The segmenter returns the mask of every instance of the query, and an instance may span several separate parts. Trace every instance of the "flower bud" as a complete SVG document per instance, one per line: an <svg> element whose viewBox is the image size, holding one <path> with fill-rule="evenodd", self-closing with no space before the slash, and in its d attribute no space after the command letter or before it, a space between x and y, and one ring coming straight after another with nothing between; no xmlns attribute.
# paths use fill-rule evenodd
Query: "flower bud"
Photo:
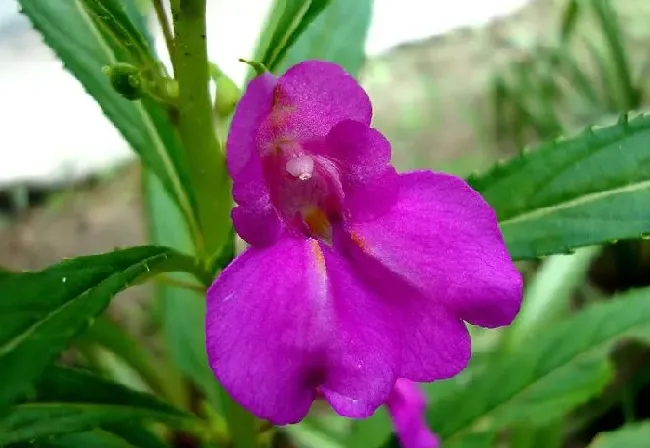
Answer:
<svg viewBox="0 0 650 448"><path fill-rule="evenodd" d="M241 96L241 92L238 86L227 76L221 76L216 79L216 94L214 106L215 112L219 118L227 118L232 114Z"/></svg>
<svg viewBox="0 0 650 448"><path fill-rule="evenodd" d="M241 91L237 85L214 63L209 64L211 78L215 84L216 92L214 104L214 109L216 116L220 119L228 118L233 112L241 97Z"/></svg>
<svg viewBox="0 0 650 448"><path fill-rule="evenodd" d="M243 59L240 58L239 61L247 64L252 67L255 71L257 75L261 75L269 71L268 69L263 63L255 61L251 61Z"/></svg>
<svg viewBox="0 0 650 448"><path fill-rule="evenodd" d="M131 64L127 63L118 62L104 67L103 71L109 78L112 86L122 96L130 100L136 100L141 98L143 94L141 72L139 68Z"/></svg>

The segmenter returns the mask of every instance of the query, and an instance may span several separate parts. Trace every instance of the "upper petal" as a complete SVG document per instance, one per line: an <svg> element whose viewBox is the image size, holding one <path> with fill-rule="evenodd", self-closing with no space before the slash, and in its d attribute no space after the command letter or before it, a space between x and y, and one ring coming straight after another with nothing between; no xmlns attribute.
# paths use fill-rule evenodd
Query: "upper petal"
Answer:
<svg viewBox="0 0 650 448"><path fill-rule="evenodd" d="M372 107L368 96L355 78L348 74L337 64L321 61L307 61L295 65L280 77L274 92L273 112L258 136L262 141L274 141L278 139L289 139L303 142L326 136L335 125L346 119L354 120L369 125L372 117Z"/></svg>
<svg viewBox="0 0 650 448"><path fill-rule="evenodd" d="M338 169L345 197L345 207L355 220L366 220L379 216L392 206L396 199L399 188L399 181L397 173L391 164L391 146L387 139L378 131L361 122L350 120L345 120L336 125L326 137L325 144L318 147L318 154L334 162Z"/></svg>
<svg viewBox="0 0 650 448"><path fill-rule="evenodd" d="M252 154L257 153L256 140L257 132L261 124L270 113L273 105L273 93L277 83L277 78L269 73L265 73L252 80L248 85L245 92L237 106L231 122L227 140L226 153L228 170L232 178L237 182L237 175L247 164Z"/></svg>
<svg viewBox="0 0 650 448"><path fill-rule="evenodd" d="M327 173L328 163L317 163L308 153L302 154L302 145L321 140L341 121L354 120L366 128L370 122L372 112L369 98L357 81L336 64L318 61L308 61L294 66L278 79L267 73L250 82L234 114L227 142L227 159L229 172L233 180L233 193L238 206L233 212L233 220L238 233L251 244L262 245L271 243L286 229L302 231L295 222L306 209L325 207L324 214L337 214L330 209L337 209L339 202L339 181L336 173ZM350 192L350 202L360 195Z"/></svg>
<svg viewBox="0 0 650 448"><path fill-rule="evenodd" d="M395 205L388 213L372 221L350 223L349 231L360 250L371 256L431 300L447 307L459 317L473 324L489 327L507 325L514 319L520 307L522 295L522 280L506 249L494 212L486 202L462 180L454 176L423 171L401 175L399 196Z"/></svg>
<svg viewBox="0 0 650 448"><path fill-rule="evenodd" d="M302 420L319 390L339 413L350 416L368 416L387 398L395 379L398 353L394 334L390 330L390 318L373 296L355 278L344 260L312 239L284 238L265 248L250 248L223 271L209 290L206 329L208 358L215 375L234 398L256 415L277 424L293 423Z"/></svg>

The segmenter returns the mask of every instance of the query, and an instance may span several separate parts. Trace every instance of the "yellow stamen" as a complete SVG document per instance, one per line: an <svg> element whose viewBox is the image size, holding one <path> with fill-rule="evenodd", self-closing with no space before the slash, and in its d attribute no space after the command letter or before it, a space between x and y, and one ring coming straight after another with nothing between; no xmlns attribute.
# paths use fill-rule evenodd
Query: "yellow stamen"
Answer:
<svg viewBox="0 0 650 448"><path fill-rule="evenodd" d="M332 234L332 230L331 225L326 215L321 209L315 207L303 212L303 218L305 223L313 235L328 241L331 240Z"/></svg>

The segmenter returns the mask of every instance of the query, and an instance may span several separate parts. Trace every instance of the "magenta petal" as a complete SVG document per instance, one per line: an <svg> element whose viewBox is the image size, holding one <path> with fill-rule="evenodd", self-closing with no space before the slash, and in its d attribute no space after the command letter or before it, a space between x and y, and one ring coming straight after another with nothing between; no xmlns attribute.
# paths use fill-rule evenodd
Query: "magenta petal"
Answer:
<svg viewBox="0 0 650 448"><path fill-rule="evenodd" d="M335 247L349 258L354 267L356 275L374 290L376 295L391 307L391 315L393 323L399 331L400 351L400 368L397 376L415 381L426 382L454 377L466 367L471 355L471 340L464 322L442 304L426 297L396 274L390 271L377 260L363 251L363 243L355 236L351 238L343 233L335 233Z"/></svg>
<svg viewBox="0 0 650 448"><path fill-rule="evenodd" d="M227 161L229 173L233 179L233 196L238 205L232 212L233 224L239 235L250 244L260 246L270 244L278 238L283 228L280 220L271 202L267 185L263 176L259 152L256 140L256 135L261 124L270 112L273 104L273 93L277 80L273 75L266 73L252 80L237 107L231 124L227 142Z"/></svg>
<svg viewBox="0 0 650 448"><path fill-rule="evenodd" d="M261 247L269 245L278 239L281 234L282 229L282 225L270 203L258 208L237 206L232 210L231 215L235 229L241 238L251 245Z"/></svg>
<svg viewBox="0 0 650 448"><path fill-rule="evenodd" d="M227 162L228 170L232 178L237 182L237 175L247 164L252 154L257 152L255 141L258 129L261 124L271 111L273 104L273 93L278 79L268 72L252 80L248 85L244 94L238 104L232 119L227 141Z"/></svg>
<svg viewBox="0 0 650 448"><path fill-rule="evenodd" d="M351 179L363 181L367 178L376 177L384 172L390 164L391 158L391 146L387 139L378 131L363 123L351 120L346 120L339 123L331 130L326 139L327 147L322 151L324 155L338 162L340 166L344 167L346 173Z"/></svg>
<svg viewBox="0 0 650 448"><path fill-rule="evenodd" d="M231 213L234 227L240 237L250 244L256 246L265 246L274 242L281 234L284 227L272 204L268 190L262 174L258 154L253 154L246 166L238 172L237 180L233 185L233 198L238 205Z"/></svg>
<svg viewBox="0 0 650 448"><path fill-rule="evenodd" d="M317 392L321 392L339 413L351 416L368 416L387 399L394 381L398 354L395 335L390 329L390 318L371 293L357 281L344 260L312 239L283 238L267 248L250 248L221 273L207 293L208 305L206 323L207 352L210 364L216 376L233 398L259 417L277 424L296 423L305 416Z"/></svg>
<svg viewBox="0 0 650 448"><path fill-rule="evenodd" d="M345 120L336 125L326 137L325 145L319 148L320 155L326 157L334 162L340 171L340 175L345 197L345 206L350 212L355 220L362 220L371 219L382 214L392 206L396 199L399 188L399 179L397 173L391 165L391 147L389 142L380 132L357 121Z"/></svg>
<svg viewBox="0 0 650 448"><path fill-rule="evenodd" d="M329 341L329 370L321 390L327 400L336 412L346 417L363 418L370 416L387 398L396 377L397 363L399 359L399 336L394 325L391 311L386 302L366 288L355 275L347 261L324 244L320 244L326 265L329 282L329 293L332 299L333 309L332 319L328 324L332 326L336 334L335 338Z"/></svg>
<svg viewBox="0 0 650 448"><path fill-rule="evenodd" d="M431 432L426 423L424 414L425 410L425 396L415 383L406 379L401 378L396 381L392 392L386 404L396 430L399 439L403 448L437 448L439 445L439 441L435 435Z"/></svg>
<svg viewBox="0 0 650 448"><path fill-rule="evenodd" d="M466 368L471 356L471 341L469 333L464 323L458 318L441 306L429 303L425 298L413 300L405 300L405 309L400 310L402 322L402 360L399 376L415 381L426 382L451 378Z"/></svg>
<svg viewBox="0 0 650 448"><path fill-rule="evenodd" d="M520 308L522 293L522 279L507 251L493 211L485 201L462 180L454 176L423 171L400 175L400 192L396 204L388 213L373 221L351 223L349 230L363 251L418 290L431 301L449 308L460 318L474 324L486 327L495 327L510 324Z"/></svg>
<svg viewBox="0 0 650 448"><path fill-rule="evenodd" d="M209 363L216 376L232 397L259 417L280 424L298 422L306 415L314 398L315 380L311 379L323 358L319 353L321 342L314 336L316 321L308 304L297 301L302 297L318 296L321 288L316 259L310 254L306 240L285 239L267 248L249 248L221 273L207 293L206 338Z"/></svg>
<svg viewBox="0 0 650 448"><path fill-rule="evenodd" d="M335 125L346 119L354 120L369 126L371 120L372 108L369 98L356 79L347 73L337 64L321 61L307 61L295 65L279 78L275 94L274 110L283 110L287 112L282 127L287 130L294 140L307 141L326 136Z"/></svg>

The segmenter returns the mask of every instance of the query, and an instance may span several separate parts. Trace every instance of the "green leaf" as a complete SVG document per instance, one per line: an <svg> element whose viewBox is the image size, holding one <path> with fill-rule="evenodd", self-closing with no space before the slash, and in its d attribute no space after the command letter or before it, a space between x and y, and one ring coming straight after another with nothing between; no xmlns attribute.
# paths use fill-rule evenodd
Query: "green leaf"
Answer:
<svg viewBox="0 0 650 448"><path fill-rule="evenodd" d="M580 0L567 0L566 4L562 13L560 28L560 38L561 42L566 43L570 40L573 35L576 28L577 21L581 12Z"/></svg>
<svg viewBox="0 0 650 448"><path fill-rule="evenodd" d="M91 429L101 424L146 419L157 420L170 424L174 423L178 424L178 419L157 411L124 405L105 405L60 403L44 404L22 404L14 407L11 413L7 414L0 423L0 445L28 441L52 435Z"/></svg>
<svg viewBox="0 0 650 448"><path fill-rule="evenodd" d="M514 76L511 74L507 77L497 77L494 81L494 109L496 136L497 141L504 139L509 139L518 147L523 146L527 140L530 128L538 132L541 125L539 117L535 116L534 112L526 102L526 97L530 96L530 92L520 82L508 80ZM526 70L518 70L521 72L526 72Z"/></svg>
<svg viewBox="0 0 650 448"><path fill-rule="evenodd" d="M599 81L599 89L602 95L604 104L610 113L620 113L622 110L617 98L617 83L616 74L609 70L608 61L601 48L594 43L589 37L584 37L579 40L579 42L589 56L590 61L595 66Z"/></svg>
<svg viewBox="0 0 650 448"><path fill-rule="evenodd" d="M525 118L529 125L535 129L542 138L551 138L561 134L562 130L556 113L553 107L553 102L556 98L558 90L557 77L549 76L545 60L536 58L515 63L513 72L515 92L511 97L511 101L523 103L517 109L526 111Z"/></svg>
<svg viewBox="0 0 650 448"><path fill-rule="evenodd" d="M493 448L500 445L495 444L495 441L497 434L495 433L480 432L471 434L461 439L444 444L444 448ZM403 446L396 437L394 437L389 443L384 446L387 448L403 448ZM523 448L517 445L511 443L507 446L511 446L514 448ZM510 437L508 442L511 442Z"/></svg>
<svg viewBox="0 0 650 448"><path fill-rule="evenodd" d="M164 414L175 421L179 420L183 422L192 417L185 413L149 394L133 390L123 385L116 383L85 370L49 365L34 384L34 390L29 404L50 404L55 403L74 404L129 406Z"/></svg>
<svg viewBox="0 0 650 448"><path fill-rule="evenodd" d="M104 316L100 316L83 336L83 340L87 340L96 343L119 357L137 372L151 389L156 393L177 404L182 405L183 399L170 380L170 373L166 365L161 363L159 359L153 357L140 342L127 333L126 329Z"/></svg>
<svg viewBox="0 0 650 448"><path fill-rule="evenodd" d="M161 180L166 192L170 195L182 210L185 222L195 235L197 231L195 202L190 185L189 174L179 142L170 121L169 112L149 98L138 101L129 101L114 91L109 79L101 70L104 66L118 62L138 63L128 42L117 41L104 25L97 29L97 20L93 20L78 0L62 0L55 2L48 0L19 0L23 12L62 61L64 65L80 82L88 93L97 101L105 115L109 118L149 169L153 171ZM132 35L139 24L136 20L127 21L126 7L123 11L118 2L112 1L96 3L112 7L110 20L113 25L118 24ZM143 46L141 35L133 38ZM132 5L127 11L135 11Z"/></svg>
<svg viewBox="0 0 650 448"><path fill-rule="evenodd" d="M641 97L640 93L634 85L631 73L631 67L624 43L623 38L622 30L618 22L618 15L609 0L592 0L594 1L588 2L601 26L602 35L609 50L609 60L612 66L612 78L615 82L616 93L618 93L620 111L624 112L641 106L639 102Z"/></svg>
<svg viewBox="0 0 650 448"><path fill-rule="evenodd" d="M120 48L128 54L131 60L142 66L155 65L149 43L142 32L146 24L138 13L133 3L114 0L78 0L85 9L104 39L108 40L111 48ZM140 19L141 23L137 25L133 22L132 17ZM130 16L124 8L130 6Z"/></svg>
<svg viewBox="0 0 650 448"><path fill-rule="evenodd" d="M35 402L16 405L0 422L0 445L33 440L54 435L83 431L100 427L109 430L110 426L119 423L133 424L137 422L156 420L181 428L186 428L196 425L197 420L148 394L137 392L84 371L50 366L35 384Z"/></svg>
<svg viewBox="0 0 650 448"><path fill-rule="evenodd" d="M316 17L325 9L332 0L275 0L259 41L258 48L256 52L255 61L260 62L271 71L275 70L284 57L288 50Z"/></svg>
<svg viewBox="0 0 650 448"><path fill-rule="evenodd" d="M145 426L138 422L128 421L102 425L105 430L119 437L130 444L139 448L169 448L169 444L164 441L156 434Z"/></svg>
<svg viewBox="0 0 650 448"><path fill-rule="evenodd" d="M611 378L611 366L607 358L607 354L612 345L626 337L646 337L650 319L650 287L624 294L609 301L594 305L576 315L527 338L510 356L501 358L475 376L471 377L464 387L442 397L428 411L430 426L450 443L462 438L478 428L482 430L497 431L510 424L521 423L533 425L543 425L564 414L599 393Z"/></svg>
<svg viewBox="0 0 650 448"><path fill-rule="evenodd" d="M112 433L100 430L74 433L46 437L48 438L36 440L32 444L31 441L22 444L12 446L16 448L31 448L36 446L40 448L135 448L134 446L118 436Z"/></svg>
<svg viewBox="0 0 650 448"><path fill-rule="evenodd" d="M35 398L42 402L63 402L72 403L128 405L143 408L147 408L179 417L179 424L184 424L182 419L189 418L187 414L165 403L150 395L134 391L122 385L117 384L84 371L50 366L36 384ZM104 439L115 440L122 446L128 443L139 448L164 448L169 446L139 421L128 420L101 424L103 431L79 434L64 435L57 438L55 446L78 446L82 448L86 448L81 441L87 442L97 439L96 446L103 447L102 443L108 443Z"/></svg>
<svg viewBox="0 0 650 448"><path fill-rule="evenodd" d="M500 342L502 352L516 349L526 342L526 337L546 328L560 317L564 317L570 310L570 301L578 287L582 285L591 263L601 252L601 248L597 246L581 248L574 255L555 255L545 259L532 280L526 287L521 309L512 325L505 329ZM509 435L510 444L519 448L561 448L564 434L563 419L559 419L541 427L523 424L510 428Z"/></svg>
<svg viewBox="0 0 650 448"><path fill-rule="evenodd" d="M216 391L218 386L215 378L208 366L205 350L205 339L203 322L205 317L205 298L193 291L173 286L162 285L157 287L159 296L162 300L163 314L163 327L166 346L175 362L183 374L192 379L195 383L210 399L213 404L219 401Z"/></svg>
<svg viewBox="0 0 650 448"><path fill-rule="evenodd" d="M202 276L194 258L160 247L136 247L99 255L80 257L66 260L38 272L17 273L0 279L0 365L11 367L0 369L0 410L21 396L41 372L66 346L71 339L92 324L94 318L106 308L114 295L130 285L161 272L178 271L191 272Z"/></svg>
<svg viewBox="0 0 650 448"><path fill-rule="evenodd" d="M143 427L138 427L137 430L127 434L120 433L112 429L117 426L123 427L123 424L119 424L111 425L111 432L98 429L91 431L73 433L51 436L36 440L12 445L12 448L124 448L170 448L170 445L164 442L158 437Z"/></svg>
<svg viewBox="0 0 650 448"><path fill-rule="evenodd" d="M641 115L628 122L627 117L612 126L587 130L578 136L541 145L536 151L528 152L503 164L498 165L484 175L472 177L468 181L488 202L496 211L504 237L512 257L517 260L534 258L555 253L567 253L580 246L603 244L614 240L637 238L650 232L650 157L650 115Z"/></svg>
<svg viewBox="0 0 650 448"><path fill-rule="evenodd" d="M546 326L569 312L571 303L570 301L577 288L582 285L593 260L602 252L599 246L582 248L572 255L555 255L545 259L533 278L526 286L522 307L515 320L504 332L501 343L506 349L512 349L520 344L528 334L543 330Z"/></svg>
<svg viewBox="0 0 650 448"><path fill-rule="evenodd" d="M311 428L305 422L300 424L287 426L285 430L299 446L297 447L311 448L315 447L322 448L343 448L340 444L323 433Z"/></svg>
<svg viewBox="0 0 650 448"><path fill-rule="evenodd" d="M445 444L445 448L491 448L495 446L496 433L491 433L481 432L479 433L475 433L455 442L447 444ZM510 446L518 448L523 448L519 445L514 445L514 444Z"/></svg>
<svg viewBox="0 0 650 448"><path fill-rule="evenodd" d="M218 384L208 366L205 350L204 320L205 316L205 299L195 291L175 286L156 284L156 294L161 310L161 322L165 346L172 361L184 375L191 379L208 397L213 405L219 402ZM192 250L190 236L177 225L182 221L182 217L172 201L165 193L159 180L146 171L144 177L144 186L149 228L149 240L157 244L162 244L181 250ZM192 279L176 273L174 278L187 281Z"/></svg>
<svg viewBox="0 0 650 448"><path fill-rule="evenodd" d="M591 110L597 113L603 112L607 104L608 98L602 98L592 79L591 79L574 55L564 47L549 49L547 57L553 60L554 65L558 69L557 73L565 77L567 81L566 86L574 90L583 101L588 104Z"/></svg>
<svg viewBox="0 0 650 448"><path fill-rule="evenodd" d="M519 425L512 428L508 431L509 442L511 446L519 448L561 448L564 446L565 428L565 419L559 418L546 425L541 426Z"/></svg>
<svg viewBox="0 0 650 448"><path fill-rule="evenodd" d="M589 448L646 448L650 439L650 422L643 422L645 423L636 424L625 427L616 431L610 432L600 433L589 446Z"/></svg>
<svg viewBox="0 0 650 448"><path fill-rule="evenodd" d="M350 434L345 438L345 447L349 448L353 448L362 446L367 447L377 447L382 446L391 435L393 431L393 427L390 417L385 408L381 407L370 418L355 422L352 426Z"/></svg>
<svg viewBox="0 0 650 448"><path fill-rule="evenodd" d="M373 0L360 0L352 2L345 0L330 0L329 5L310 25L289 49L285 57L278 65L277 72L282 73L295 64L305 60L316 59L334 62L342 66L350 74L356 77L365 59L365 43L371 19Z"/></svg>

